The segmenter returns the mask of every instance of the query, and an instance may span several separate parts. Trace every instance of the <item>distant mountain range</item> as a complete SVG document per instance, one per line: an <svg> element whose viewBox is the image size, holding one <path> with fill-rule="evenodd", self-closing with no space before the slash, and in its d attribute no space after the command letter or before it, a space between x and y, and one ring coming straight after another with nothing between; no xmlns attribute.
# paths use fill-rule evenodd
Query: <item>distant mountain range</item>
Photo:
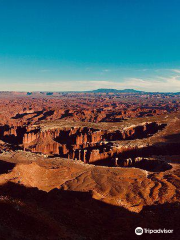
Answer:
<svg viewBox="0 0 180 240"><path fill-rule="evenodd" d="M118 89L106 89L102 88L100 89L89 91L87 92L100 93L146 93L144 91L140 91L132 89L116 90Z"/></svg>
<svg viewBox="0 0 180 240"><path fill-rule="evenodd" d="M151 92L143 91L132 89L125 89L121 90L113 89L106 89L103 88L99 89L90 91L86 91L86 92L99 93L123 93L132 94L130 93L135 94L170 94L179 95L180 93L180 92Z"/></svg>

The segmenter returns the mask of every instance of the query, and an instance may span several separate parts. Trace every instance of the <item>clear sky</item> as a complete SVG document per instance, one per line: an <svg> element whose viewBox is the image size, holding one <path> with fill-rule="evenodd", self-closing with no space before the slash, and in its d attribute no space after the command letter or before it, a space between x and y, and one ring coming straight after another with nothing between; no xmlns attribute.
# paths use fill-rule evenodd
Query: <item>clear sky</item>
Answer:
<svg viewBox="0 0 180 240"><path fill-rule="evenodd" d="M100 88L114 88L118 89L131 88L142 90L155 91L180 91L180 0L145 0L0 0L0 90L31 91L53 91L76 90L90 90Z"/></svg>

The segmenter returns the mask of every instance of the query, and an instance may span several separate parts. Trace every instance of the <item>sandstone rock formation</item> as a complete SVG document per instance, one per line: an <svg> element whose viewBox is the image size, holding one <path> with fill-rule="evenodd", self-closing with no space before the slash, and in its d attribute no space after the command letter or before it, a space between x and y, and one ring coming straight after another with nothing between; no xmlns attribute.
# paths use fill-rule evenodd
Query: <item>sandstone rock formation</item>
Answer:
<svg viewBox="0 0 180 240"><path fill-rule="evenodd" d="M39 240L52 239L85 239L92 240L131 239L137 226L149 228L173 228L175 232L174 239L178 239L179 219L180 208L179 203L180 171L179 167L180 159L180 94L138 93L104 93L99 92L79 93L6 93L0 92L0 219L1 223L0 232L1 239L35 239Z"/></svg>

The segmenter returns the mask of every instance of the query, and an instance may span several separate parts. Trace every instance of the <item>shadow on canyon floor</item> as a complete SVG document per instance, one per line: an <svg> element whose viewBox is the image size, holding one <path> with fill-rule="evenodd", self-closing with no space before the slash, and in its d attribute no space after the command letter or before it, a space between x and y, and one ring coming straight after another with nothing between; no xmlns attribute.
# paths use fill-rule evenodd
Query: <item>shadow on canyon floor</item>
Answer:
<svg viewBox="0 0 180 240"><path fill-rule="evenodd" d="M168 163L164 161L156 160L152 160L144 159L139 162L135 163L134 167L153 172L164 172L168 170L172 169L172 166Z"/></svg>
<svg viewBox="0 0 180 240"><path fill-rule="evenodd" d="M179 239L179 226L180 204L168 204L146 207L139 213L133 213L121 207L114 206L92 199L91 193L75 192L55 189L47 193L36 188L26 188L24 186L8 182L7 184L0 186L0 231L1 239L12 240L20 239L29 240L61 240L59 239L95 240L108 239L106 240L123 239L139 239L139 236L135 235L134 231L136 227L155 229L174 229L174 234L146 234L146 239L175 239Z"/></svg>
<svg viewBox="0 0 180 240"><path fill-rule="evenodd" d="M120 160L119 163L117 166L118 167L124 167L131 168L131 167L135 168L139 168L147 171L156 172L164 172L168 170L172 169L172 165L171 165L165 161L156 160L142 159L141 161L137 162L134 162L134 161L135 157L139 157L140 155L134 153L134 151L131 151L125 154L121 155L118 157L122 159L122 164ZM115 163L110 157L109 159L101 160L96 163L91 163L100 166L115 167ZM132 165L128 166L124 166L122 165L123 161L123 157L126 158L132 158L133 162Z"/></svg>

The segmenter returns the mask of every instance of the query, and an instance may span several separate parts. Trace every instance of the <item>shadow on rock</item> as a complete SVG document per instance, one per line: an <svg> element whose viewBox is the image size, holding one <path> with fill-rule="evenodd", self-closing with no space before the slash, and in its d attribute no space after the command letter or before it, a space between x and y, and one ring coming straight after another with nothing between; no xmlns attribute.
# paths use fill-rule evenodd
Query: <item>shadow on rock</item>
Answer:
<svg viewBox="0 0 180 240"><path fill-rule="evenodd" d="M174 234L170 236L165 236L165 234L158 235L158 239L171 239L172 236L177 240L179 235L179 222L180 206L177 204L166 204L159 206L145 207L141 213L133 213L123 208L101 202L92 198L91 193L66 191L55 189L47 193L36 188L27 188L21 185L9 183L0 187L0 193L1 197L0 204L0 231L1 239L16 240L16 239L41 240L78 239L76 240L86 239L99 240L104 239L108 240L117 239L140 239L136 236L134 231L136 227L149 228L153 229L162 228L174 229ZM146 234L146 239L152 239L151 234ZM154 235L153 238L156 239Z"/></svg>
<svg viewBox="0 0 180 240"><path fill-rule="evenodd" d="M0 160L0 174L4 174L7 173L12 170L15 166L15 164L13 163L7 162Z"/></svg>

